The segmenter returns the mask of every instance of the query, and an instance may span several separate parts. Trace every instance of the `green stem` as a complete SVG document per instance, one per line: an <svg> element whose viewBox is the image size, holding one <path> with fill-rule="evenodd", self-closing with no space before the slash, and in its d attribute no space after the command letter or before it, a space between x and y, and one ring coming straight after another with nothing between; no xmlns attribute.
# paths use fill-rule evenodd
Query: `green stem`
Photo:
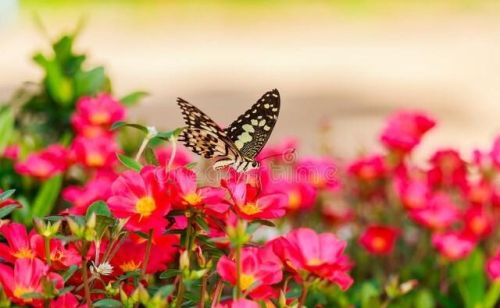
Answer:
<svg viewBox="0 0 500 308"><path fill-rule="evenodd" d="M204 308L205 306L206 296L207 284L208 276L206 273L202 278L202 284L200 290L200 301L198 307L200 308Z"/></svg>
<svg viewBox="0 0 500 308"><path fill-rule="evenodd" d="M170 170L176 155L176 148L177 150L176 144L176 140L173 136L172 138L171 136L170 141L172 145L172 149L168 163L167 168L167 170Z"/></svg>
<svg viewBox="0 0 500 308"><path fill-rule="evenodd" d="M137 161L138 162L141 156L150 140L149 136L146 136L141 144L139 149L135 157L135 161Z"/></svg>
<svg viewBox="0 0 500 308"><path fill-rule="evenodd" d="M236 288L237 292L236 293L236 299L240 299L242 294L241 285L241 270L242 272L241 263L241 245L238 244L235 248L235 252L236 272L236 282L237 280Z"/></svg>
<svg viewBox="0 0 500 308"><path fill-rule="evenodd" d="M302 284L302 289L301 294L299 298L298 308L300 308L304 307L304 303L305 303L307 297L308 285L306 281L305 280Z"/></svg>
<svg viewBox="0 0 500 308"><path fill-rule="evenodd" d="M89 281L88 272L88 262L86 257L88 249L88 247L87 243L84 243L84 247L82 250L82 276L84 287L84 293L87 306L90 308L92 307L92 303L90 293Z"/></svg>
<svg viewBox="0 0 500 308"><path fill-rule="evenodd" d="M50 246L50 238L48 237L44 237L44 241L45 253L46 261L49 266L51 265L51 261Z"/></svg>
<svg viewBox="0 0 500 308"><path fill-rule="evenodd" d="M192 247L192 235L193 229L192 225L193 217L193 213L187 212L188 218L188 220L186 232L185 247L187 254L188 260L190 260ZM184 290L185 292L184 282L182 277L183 273L181 273L180 276L179 280L177 298L176 307L181 307L182 304L184 299ZM183 271L184 273L184 269L180 269Z"/></svg>
<svg viewBox="0 0 500 308"><path fill-rule="evenodd" d="M150 229L149 234L148 232L148 237L147 241L145 254L144 258L144 262L142 266L141 275L144 278L147 268L148 265L151 252L153 235L153 229Z"/></svg>

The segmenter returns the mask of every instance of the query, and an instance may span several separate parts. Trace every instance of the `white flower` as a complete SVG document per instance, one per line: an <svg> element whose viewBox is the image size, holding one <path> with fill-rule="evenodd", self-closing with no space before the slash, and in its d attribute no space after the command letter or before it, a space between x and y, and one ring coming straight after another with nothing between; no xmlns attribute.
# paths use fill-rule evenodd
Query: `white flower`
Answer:
<svg viewBox="0 0 500 308"><path fill-rule="evenodd" d="M110 275L113 271L113 266L107 262L104 262L96 266L94 262L92 262L90 269L93 275L101 275L105 276Z"/></svg>

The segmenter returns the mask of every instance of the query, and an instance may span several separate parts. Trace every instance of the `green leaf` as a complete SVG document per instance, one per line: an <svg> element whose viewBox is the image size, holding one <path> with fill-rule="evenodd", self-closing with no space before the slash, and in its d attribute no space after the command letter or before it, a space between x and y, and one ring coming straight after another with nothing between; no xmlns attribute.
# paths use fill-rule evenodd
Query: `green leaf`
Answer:
<svg viewBox="0 0 500 308"><path fill-rule="evenodd" d="M3 108L0 112L0 153L2 152L9 143L14 133L14 114L11 107L7 107Z"/></svg>
<svg viewBox="0 0 500 308"><path fill-rule="evenodd" d="M192 162L187 164L186 163L185 168L190 169L192 169L196 167L197 163L198 162Z"/></svg>
<svg viewBox="0 0 500 308"><path fill-rule="evenodd" d="M144 91L135 91L137 92L133 92L120 99L120 102L127 106L131 106L136 104L139 100L148 95L150 94Z"/></svg>
<svg viewBox="0 0 500 308"><path fill-rule="evenodd" d="M21 297L25 299L42 299L44 298L43 294L36 292L30 292L26 293L23 293Z"/></svg>
<svg viewBox="0 0 500 308"><path fill-rule="evenodd" d="M165 298L172 294L175 289L175 286L173 285L167 285L163 286L155 293L161 296L163 298Z"/></svg>
<svg viewBox="0 0 500 308"><path fill-rule="evenodd" d="M484 299L486 291L486 279L484 269L484 254L480 249L476 249L466 259L456 262L452 266L452 280L456 283L466 307L473 308Z"/></svg>
<svg viewBox="0 0 500 308"><path fill-rule="evenodd" d="M0 201L4 201L8 199L15 193L15 189L12 189L5 191L0 194Z"/></svg>
<svg viewBox="0 0 500 308"><path fill-rule="evenodd" d="M147 147L145 151L145 155L146 161L147 163L155 166L159 166L159 164L158 160L154 151L151 147Z"/></svg>
<svg viewBox="0 0 500 308"><path fill-rule="evenodd" d="M111 130L116 130L123 127L127 126L128 127L132 127L142 131L142 132L147 133L148 131L147 127L143 126L143 125L131 123L127 123L122 121L119 121L114 123L113 124L111 127Z"/></svg>
<svg viewBox="0 0 500 308"><path fill-rule="evenodd" d="M436 304L433 297L431 292L427 289L422 289L416 294L415 303L415 308L421 308L434 307L437 305Z"/></svg>
<svg viewBox="0 0 500 308"><path fill-rule="evenodd" d="M80 268L76 265L71 265L62 275L64 282L67 282L68 279L72 277L72 275Z"/></svg>
<svg viewBox="0 0 500 308"><path fill-rule="evenodd" d="M180 274L181 272L180 270L176 269L170 269L161 273L159 277L161 279L168 279L176 276Z"/></svg>
<svg viewBox="0 0 500 308"><path fill-rule="evenodd" d="M11 205L10 205L0 208L0 219L4 218L5 217L15 210L18 206L17 204L13 204Z"/></svg>
<svg viewBox="0 0 500 308"><path fill-rule="evenodd" d="M183 129L184 128L178 128L176 129L171 131L163 132L159 132L156 136L155 138L157 138L168 141L173 137L175 137L175 138L179 136Z"/></svg>
<svg viewBox="0 0 500 308"><path fill-rule="evenodd" d="M66 287L62 289L58 290L58 296L61 296L72 291L75 287L73 286L69 286L67 287Z"/></svg>
<svg viewBox="0 0 500 308"><path fill-rule="evenodd" d="M122 303L120 301L113 299L109 299L109 298L107 299L103 299L93 303L93 307L123 307Z"/></svg>
<svg viewBox="0 0 500 308"><path fill-rule="evenodd" d="M103 67L97 67L93 69L85 72L81 71L77 72L74 77L75 87L75 92L77 97L88 95L96 95L104 89L106 80L105 72Z"/></svg>
<svg viewBox="0 0 500 308"><path fill-rule="evenodd" d="M93 212L94 214L102 216L111 217L111 213L107 205L104 201L97 201L93 203L92 203L87 210L86 215L86 219L88 219Z"/></svg>
<svg viewBox="0 0 500 308"><path fill-rule="evenodd" d="M131 158L121 154L117 154L117 157L122 164L126 167L133 170L138 171L139 171L142 169L142 165L138 162Z"/></svg>
<svg viewBox="0 0 500 308"><path fill-rule="evenodd" d="M195 216L195 220L198 225L205 231L207 232L209 231L209 227L207 222L202 218L204 217L199 216Z"/></svg>
<svg viewBox="0 0 500 308"><path fill-rule="evenodd" d="M43 183L33 203L31 210L31 218L36 217L42 217L46 216L51 213L55 205L59 195L61 188L63 179L62 175L57 175L59 176L55 176Z"/></svg>

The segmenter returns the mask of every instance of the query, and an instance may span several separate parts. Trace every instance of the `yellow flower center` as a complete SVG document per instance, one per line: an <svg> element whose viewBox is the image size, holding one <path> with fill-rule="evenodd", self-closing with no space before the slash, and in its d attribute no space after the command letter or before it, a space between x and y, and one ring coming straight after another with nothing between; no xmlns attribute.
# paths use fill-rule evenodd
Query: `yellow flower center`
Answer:
<svg viewBox="0 0 500 308"><path fill-rule="evenodd" d="M105 164L105 160L102 154L98 153L89 153L86 158L86 162L88 166L93 167L99 167L104 165Z"/></svg>
<svg viewBox="0 0 500 308"><path fill-rule="evenodd" d="M108 123L110 120L110 114L107 112L103 111L99 111L92 114L90 118L90 122L94 125L99 125Z"/></svg>
<svg viewBox="0 0 500 308"><path fill-rule="evenodd" d="M26 248L21 248L21 249L14 253L13 254L14 257L18 259L26 259L24 258L30 259L34 258L34 254L32 250L28 248L24 247Z"/></svg>
<svg viewBox="0 0 500 308"><path fill-rule="evenodd" d="M292 210L298 209L300 205L302 200L301 195L297 192L295 191L291 191L288 197L288 208Z"/></svg>
<svg viewBox="0 0 500 308"><path fill-rule="evenodd" d="M380 251L384 249L385 249L386 245L387 244L385 239L381 237L374 237L372 241L372 245L375 250Z"/></svg>
<svg viewBox="0 0 500 308"><path fill-rule="evenodd" d="M18 298L22 299L22 296L25 294L29 293L34 292L34 289L32 288L21 286L16 286L13 293L16 298ZM33 300L31 299L24 299L25 302L30 302Z"/></svg>
<svg viewBox="0 0 500 308"><path fill-rule="evenodd" d="M363 166L360 171L359 174L361 178L365 180L369 180L375 177L376 173L375 169L371 166Z"/></svg>
<svg viewBox="0 0 500 308"><path fill-rule="evenodd" d="M202 197L196 193L190 193L185 196L184 195L184 199L189 205L194 206L199 205L202 201Z"/></svg>
<svg viewBox="0 0 500 308"><path fill-rule="evenodd" d="M242 273L240 276L240 283L239 283L241 290L245 290L252 286L255 282L256 280L254 276L250 274L248 274Z"/></svg>
<svg viewBox="0 0 500 308"><path fill-rule="evenodd" d="M101 133L101 128L96 126L88 126L84 128L83 133L84 136L89 138L93 138L97 136Z"/></svg>
<svg viewBox="0 0 500 308"><path fill-rule="evenodd" d="M124 272L129 272L134 271L140 268L141 262L135 263L136 262L132 260L121 264L120 267L120 269Z"/></svg>
<svg viewBox="0 0 500 308"><path fill-rule="evenodd" d="M239 209L245 214L248 215L253 215L261 212L261 209L254 203L248 203L244 205Z"/></svg>
<svg viewBox="0 0 500 308"><path fill-rule="evenodd" d="M141 198L137 201L135 206L136 212L140 214L142 219L143 216L144 217L149 217L156 208L155 200L151 197L150 196L146 196Z"/></svg>
<svg viewBox="0 0 500 308"><path fill-rule="evenodd" d="M307 263L308 266L317 266L322 264L324 262L318 258L314 257L314 258L308 260Z"/></svg>

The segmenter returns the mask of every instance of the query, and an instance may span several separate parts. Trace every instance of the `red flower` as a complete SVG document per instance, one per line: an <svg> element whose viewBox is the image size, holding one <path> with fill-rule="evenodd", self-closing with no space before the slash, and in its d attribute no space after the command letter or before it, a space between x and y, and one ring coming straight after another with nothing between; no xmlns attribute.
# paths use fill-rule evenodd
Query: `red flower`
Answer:
<svg viewBox="0 0 500 308"><path fill-rule="evenodd" d="M406 153L410 151L419 144L423 135L428 131L435 126L436 122L425 114L420 112L401 111L392 115L389 119L380 137L381 142L388 148L395 151Z"/></svg>
<svg viewBox="0 0 500 308"><path fill-rule="evenodd" d="M159 167L145 166L140 172L126 171L112 184L112 195L108 200L109 210L118 218L128 218L126 228L132 231L140 231L147 232L152 229L161 233L168 223L164 217L169 212L171 207L169 199L166 192L167 189L165 169Z"/></svg>
<svg viewBox="0 0 500 308"><path fill-rule="evenodd" d="M284 216L286 211L286 195L279 193L263 193L257 188L249 184L242 182L238 183L230 181L232 182L223 182L223 186L227 187L233 200L233 208L240 217L250 220L255 219L275 219Z"/></svg>
<svg viewBox="0 0 500 308"><path fill-rule="evenodd" d="M458 186L462 188L466 187L467 181L466 177L467 175L467 168L465 162L457 151L452 149L441 150L436 151L430 160L432 167L428 172L428 178L430 185L434 187L439 186Z"/></svg>
<svg viewBox="0 0 500 308"><path fill-rule="evenodd" d="M457 207L452 203L451 199L448 195L441 193L437 193L429 199L427 206L421 209L415 209L410 212L410 217L418 223L433 230L440 230L445 229L453 223L460 217L460 213Z"/></svg>
<svg viewBox="0 0 500 308"><path fill-rule="evenodd" d="M332 234L328 233L317 234L314 230L306 228L300 228L292 231L286 235L274 240L272 243L275 253L279 256L292 272L298 273L305 271L324 279L337 284L344 290L348 289L352 283L352 279L347 272L351 267L346 257L343 253L347 243L338 239Z"/></svg>
<svg viewBox="0 0 500 308"><path fill-rule="evenodd" d="M32 259L36 257L36 253L32 246L31 242L32 232L29 237L24 225L17 223L9 223L11 224L4 225L0 228L0 232L7 242L7 245L0 242L0 257L6 261L10 263L14 263L16 259Z"/></svg>
<svg viewBox="0 0 500 308"><path fill-rule="evenodd" d="M63 172L68 168L68 164L67 160L68 152L62 145L55 144L48 147L48 148L37 153L30 154L24 162L19 162L15 164L15 169L18 173L36 177L40 179L47 179Z"/></svg>
<svg viewBox="0 0 500 308"><path fill-rule="evenodd" d="M111 261L111 263L115 270L114 275L118 276L123 273L142 269L146 248L146 240L137 236L132 236L132 238L127 239L122 245ZM177 246L179 241L178 237L173 235L154 235L152 245L150 258L147 267L146 272L151 274L157 272L167 270L167 264L173 260L178 250Z"/></svg>
<svg viewBox="0 0 500 308"><path fill-rule="evenodd" d="M214 308L261 308L261 306L259 303L246 299L238 299L240 300L236 300L232 301L233 300L227 301L219 304Z"/></svg>
<svg viewBox="0 0 500 308"><path fill-rule="evenodd" d="M357 180L367 182L380 180L385 178L387 174L388 169L385 160L384 156L380 155L371 155L373 156L364 157L357 160L352 163L347 169L349 174L355 177Z"/></svg>
<svg viewBox="0 0 500 308"><path fill-rule="evenodd" d="M76 297L76 296L71 293L65 293L64 295L60 296L56 299L51 301L50 304L50 308L84 308L89 307L85 304L81 305L80 306Z"/></svg>
<svg viewBox="0 0 500 308"><path fill-rule="evenodd" d="M376 255L386 255L392 253L397 239L400 233L398 229L391 227L377 225L373 225L367 227L359 239L359 243L369 252Z"/></svg>
<svg viewBox="0 0 500 308"><path fill-rule="evenodd" d="M81 137L77 137L73 142L71 150L72 150L72 155L75 160L82 165L89 168L95 168L112 167L117 160L116 157L116 153L118 150L118 146L112 137L99 137L92 139Z"/></svg>
<svg viewBox="0 0 500 308"><path fill-rule="evenodd" d="M444 233L437 233L432 236L432 244L438 251L442 255L446 258L450 260L458 260L467 257L474 248L476 244L475 241L468 236L463 233L455 232L448 232Z"/></svg>
<svg viewBox="0 0 500 308"><path fill-rule="evenodd" d="M278 257L275 255L270 247L260 248L252 247L242 248L241 257L241 272L239 284L242 291L249 292L250 296L255 299L263 299L267 297L271 291L269 287L282 281L282 264ZM237 285L236 265L234 261L225 256L221 256L217 265L217 271L223 280L228 281L233 286Z"/></svg>
<svg viewBox="0 0 500 308"><path fill-rule="evenodd" d="M100 136L105 135L110 133L109 129L114 122L120 121L125 118L126 108L107 94L101 94L95 97L84 97L80 98L76 105L76 111L73 115L71 121L75 131L80 135L89 138L94 138Z"/></svg>
<svg viewBox="0 0 500 308"><path fill-rule="evenodd" d="M44 277L55 283L56 288L61 288L63 284L63 278L57 274L48 272L48 267L40 260L36 258L31 259L17 259L13 269L6 265L0 263L0 282L9 298L16 303L21 304L34 304L41 300L27 299L22 298L24 294L36 292L39 293L43 292L42 286L41 284Z"/></svg>
<svg viewBox="0 0 500 308"><path fill-rule="evenodd" d="M61 240L57 239L50 239L50 250L51 268L58 270L63 270L67 268L72 265L79 265L81 261L81 256L77 250L73 247L66 247ZM44 240L42 236L38 234L32 234L30 241L34 251L37 257L46 262L45 246Z"/></svg>
<svg viewBox="0 0 500 308"><path fill-rule="evenodd" d="M493 228L493 220L489 214L484 210L478 207L471 207L465 214L463 219L465 226L465 232L470 235L477 238L483 238L488 236L492 232Z"/></svg>
<svg viewBox="0 0 500 308"><path fill-rule="evenodd" d="M493 281L500 281L500 250L499 252L488 260L486 264L486 272L489 278Z"/></svg>

